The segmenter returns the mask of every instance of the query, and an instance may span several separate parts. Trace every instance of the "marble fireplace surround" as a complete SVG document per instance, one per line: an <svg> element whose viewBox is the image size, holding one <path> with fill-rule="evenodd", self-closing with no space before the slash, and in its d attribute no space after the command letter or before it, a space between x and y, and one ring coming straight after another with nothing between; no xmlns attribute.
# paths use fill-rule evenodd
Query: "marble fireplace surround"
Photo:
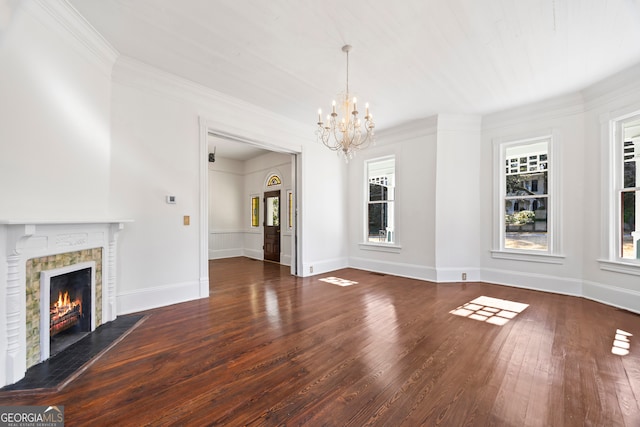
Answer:
<svg viewBox="0 0 640 427"><path fill-rule="evenodd" d="M4 305L0 311L0 387L17 382L24 377L27 369L40 361L40 272L95 261L96 289L94 298L97 303L96 327L117 318L116 301L117 241L118 235L128 221L124 220L52 221L38 221L0 220L0 304Z"/></svg>

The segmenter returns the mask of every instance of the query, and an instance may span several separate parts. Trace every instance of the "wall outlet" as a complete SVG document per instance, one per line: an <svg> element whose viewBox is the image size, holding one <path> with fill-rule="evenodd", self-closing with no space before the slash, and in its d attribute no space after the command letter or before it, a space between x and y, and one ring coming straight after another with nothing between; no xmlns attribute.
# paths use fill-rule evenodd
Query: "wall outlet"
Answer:
<svg viewBox="0 0 640 427"><path fill-rule="evenodd" d="M313 273L313 266L311 266L309 267L310 273Z"/></svg>
<svg viewBox="0 0 640 427"><path fill-rule="evenodd" d="M463 282L465 280L467 280L467 273L462 273L462 278Z"/></svg>

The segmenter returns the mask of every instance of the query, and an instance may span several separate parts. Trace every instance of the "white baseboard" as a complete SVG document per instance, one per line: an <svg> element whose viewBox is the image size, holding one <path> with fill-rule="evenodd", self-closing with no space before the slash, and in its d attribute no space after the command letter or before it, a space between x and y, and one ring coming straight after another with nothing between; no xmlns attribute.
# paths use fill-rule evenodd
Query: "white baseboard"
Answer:
<svg viewBox="0 0 640 427"><path fill-rule="evenodd" d="M582 285L582 281L577 279L559 277L547 275L531 273L519 272L509 270L489 269L481 269L481 281L486 283L503 285L529 289L574 296L583 296Z"/></svg>
<svg viewBox="0 0 640 427"><path fill-rule="evenodd" d="M194 281L170 285L131 291L122 292L117 295L117 309L118 315L122 315L142 311L197 299L199 299L201 294L201 283Z"/></svg>
<svg viewBox="0 0 640 427"><path fill-rule="evenodd" d="M293 258L289 255L283 255L281 254L280 264L288 266L292 265L291 264L291 258Z"/></svg>
<svg viewBox="0 0 640 427"><path fill-rule="evenodd" d="M352 258L348 261L344 257L303 264L303 277L326 273L348 267L416 279L441 283L446 282L460 282L461 272L467 272L467 281L475 281L581 297L640 314L640 292L589 281L538 274L495 269L436 269L432 267L399 263L383 262L360 258ZM206 297L209 295L209 278L202 278L198 281L182 283L120 293L117 297L118 314L122 315L151 309ZM258 255L262 258L262 251L253 251ZM245 256L251 257L248 253L245 249ZM313 274L309 271L313 265Z"/></svg>
<svg viewBox="0 0 640 427"><path fill-rule="evenodd" d="M263 260L264 258L264 254L262 250L258 250L248 249L244 248L241 256L244 256L250 258L259 260Z"/></svg>
<svg viewBox="0 0 640 427"><path fill-rule="evenodd" d="M640 292L611 286L589 281L583 281L583 297L591 300L627 310L640 314Z"/></svg>
<svg viewBox="0 0 640 427"><path fill-rule="evenodd" d="M209 249L208 254L208 259L210 260L215 259L219 259L235 257L243 256L243 249L239 248L235 249L231 249L215 250Z"/></svg>
<svg viewBox="0 0 640 427"><path fill-rule="evenodd" d="M202 298L208 298L209 296L209 277L207 276L205 277L201 277L200 280L200 288L199 297Z"/></svg>
<svg viewBox="0 0 640 427"><path fill-rule="evenodd" d="M344 258L335 258L333 259L325 260L313 262L303 263L302 270L300 276L305 277L321 274L349 267L348 259Z"/></svg>
<svg viewBox="0 0 640 427"><path fill-rule="evenodd" d="M353 257L349 259L349 266L354 268L381 273L390 274L415 279L431 281L436 281L437 277L436 270L432 267L420 265L380 261L363 258Z"/></svg>
<svg viewBox="0 0 640 427"><path fill-rule="evenodd" d="M445 283L467 281L481 281L481 269L475 267L473 268L436 268L437 280L435 280L439 283ZM463 274L467 276L463 280Z"/></svg>

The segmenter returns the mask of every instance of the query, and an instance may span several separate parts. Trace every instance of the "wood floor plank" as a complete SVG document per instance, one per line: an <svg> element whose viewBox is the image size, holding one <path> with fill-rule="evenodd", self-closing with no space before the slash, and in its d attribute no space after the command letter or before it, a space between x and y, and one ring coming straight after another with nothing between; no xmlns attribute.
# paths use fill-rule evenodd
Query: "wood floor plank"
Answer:
<svg viewBox="0 0 640 427"><path fill-rule="evenodd" d="M640 315L578 298L481 283L438 284L351 269L344 269L310 278L291 277L288 267L242 258L210 261L210 298L147 311L147 319L62 390L39 393L0 393L0 405L64 405L67 425L169 426L173 425L286 426L431 426L524 425L529 426L640 425ZM458 308L481 296L529 304L526 309L501 326L451 313ZM616 327L631 334L630 353L624 357L610 353ZM345 288L318 280L330 275L358 282Z"/></svg>

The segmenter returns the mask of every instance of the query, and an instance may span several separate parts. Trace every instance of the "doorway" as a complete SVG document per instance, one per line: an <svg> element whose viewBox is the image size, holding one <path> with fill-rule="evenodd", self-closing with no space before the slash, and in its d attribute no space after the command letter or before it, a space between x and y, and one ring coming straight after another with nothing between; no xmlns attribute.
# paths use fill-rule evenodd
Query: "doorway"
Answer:
<svg viewBox="0 0 640 427"><path fill-rule="evenodd" d="M279 252L280 261L290 264L291 275L297 276L302 270L301 244L302 240L299 229L298 202L300 195L298 184L301 178L301 152L284 147L231 134L217 128L217 124L200 116L200 207L201 217L209 219L200 222L200 296L209 296L209 259L214 259L216 255L211 253L218 251L223 256L246 256L256 259L264 259L264 231L253 228L247 230L244 225L233 225L231 231L225 226L220 229L212 228L210 212L212 205L210 190L210 170L211 166L209 153L217 152L212 160L218 157L215 165L221 164L221 159L231 157L223 155L219 141L227 142L232 152L237 153L236 148L251 148L265 150L275 153L289 154L290 160L284 167L290 167L291 181L289 185L281 189L283 195L291 193L290 204L286 212L290 214L286 219L279 218L280 225L285 220L285 230L281 230L279 236L285 235L286 240L280 242ZM242 221L250 221L249 208L246 216L242 214L245 201L250 209L250 199L245 195L237 206L238 218ZM255 197L265 193L265 186L258 190L260 184L256 184ZM224 246L228 242L232 245L230 253L228 246ZM248 249L244 246L247 241L251 245ZM210 147L210 138L216 139ZM217 242L222 242L222 250ZM280 217L284 213L281 208Z"/></svg>
<svg viewBox="0 0 640 427"><path fill-rule="evenodd" d="M263 254L264 260L280 263L280 232L281 228L280 223L280 190L264 192L264 241Z"/></svg>

